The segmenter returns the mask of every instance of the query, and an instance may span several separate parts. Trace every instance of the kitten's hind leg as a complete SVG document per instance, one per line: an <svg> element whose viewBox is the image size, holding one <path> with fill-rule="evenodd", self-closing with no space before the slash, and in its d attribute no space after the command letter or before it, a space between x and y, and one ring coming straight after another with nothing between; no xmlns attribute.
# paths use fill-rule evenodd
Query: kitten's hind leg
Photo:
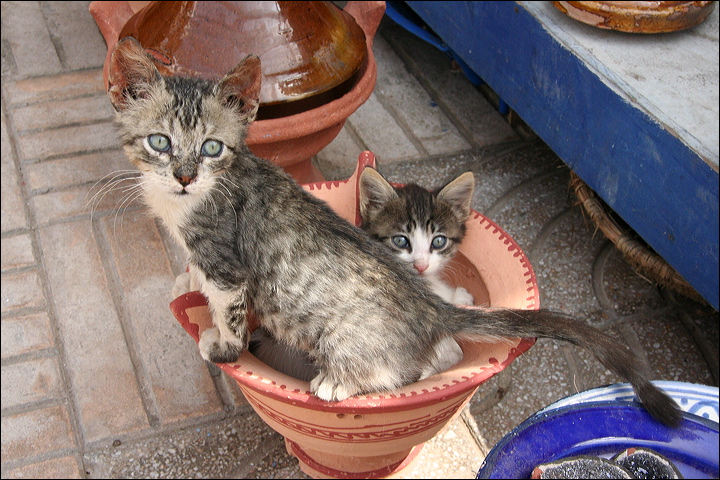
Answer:
<svg viewBox="0 0 720 480"><path fill-rule="evenodd" d="M370 328L369 325L379 324L385 321L385 316L380 314L374 315L368 312L354 313L345 316L331 328L326 329L312 351L308 352L317 367L319 373L310 383L310 391L325 401L340 401L359 394L393 390L418 378L420 371L411 360L416 357L415 352L389 346L399 344L405 335L404 331L393 337L388 331L381 328Z"/></svg>
<svg viewBox="0 0 720 480"><path fill-rule="evenodd" d="M470 305L468 306L474 305L474 299L472 295L465 288L461 287L457 287L454 292L452 301L450 303L457 305Z"/></svg>
<svg viewBox="0 0 720 480"><path fill-rule="evenodd" d="M363 364L361 358L353 364L356 368L351 371L344 368L338 371L324 371L320 367L320 372L310 383L310 391L320 398L327 401L340 401L355 395L368 393L394 390L404 384L411 383L411 380L403 382L399 374L391 368L379 362Z"/></svg>
<svg viewBox="0 0 720 480"><path fill-rule="evenodd" d="M322 373L319 373L310 383L310 391L323 400L328 401L340 401L350 397L355 393L347 389L346 386L333 381L329 377Z"/></svg>

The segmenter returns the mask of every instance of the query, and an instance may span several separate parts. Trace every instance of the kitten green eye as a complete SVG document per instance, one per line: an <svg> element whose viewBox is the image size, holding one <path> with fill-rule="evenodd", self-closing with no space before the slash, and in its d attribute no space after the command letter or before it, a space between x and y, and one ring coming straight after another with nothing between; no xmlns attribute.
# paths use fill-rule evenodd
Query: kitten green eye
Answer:
<svg viewBox="0 0 720 480"><path fill-rule="evenodd" d="M409 247L409 241L406 236L399 235L397 235L391 238L392 242L396 247L403 249L405 249Z"/></svg>
<svg viewBox="0 0 720 480"><path fill-rule="evenodd" d="M164 135L158 134L153 134L148 137L148 142L151 147L155 150L159 152L166 152L170 150L170 141L168 137Z"/></svg>
<svg viewBox="0 0 720 480"><path fill-rule="evenodd" d="M202 144L201 152L204 156L213 157L219 156L223 149L223 145L221 142L214 140L207 140Z"/></svg>
<svg viewBox="0 0 720 480"><path fill-rule="evenodd" d="M447 244L447 237L446 237L442 235L437 235L439 236L434 237L432 241L432 248L436 250L443 249Z"/></svg>

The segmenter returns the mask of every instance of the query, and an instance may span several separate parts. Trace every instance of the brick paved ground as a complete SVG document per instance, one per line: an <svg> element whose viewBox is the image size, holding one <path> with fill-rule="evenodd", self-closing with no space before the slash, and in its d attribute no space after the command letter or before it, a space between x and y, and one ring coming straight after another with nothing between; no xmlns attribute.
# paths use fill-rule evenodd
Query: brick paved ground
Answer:
<svg viewBox="0 0 720 480"><path fill-rule="evenodd" d="M188 477L279 478L303 477L294 459L286 454L282 439L250 410L238 388L214 367L203 363L191 338L184 333L167 309L174 277L185 268L179 250L137 202L125 202L122 191L94 197L93 184L115 171L129 168L112 125L112 109L103 92L101 69L106 46L87 10L88 2L2 2L2 478ZM526 251L538 277L542 305L572 313L622 339L649 361L657 378L717 385L718 312L659 290L632 272L611 244L588 226L568 188L568 171L546 146L520 125L515 130L442 54L385 20L374 47L380 75L372 98L350 118L339 137L314 159L327 178L347 178L361 150L376 152L382 170L391 180L434 187L469 169L475 173L478 189L473 205L505 228ZM489 446L538 409L570 393L617 380L584 352L559 342L541 341L505 371L480 388L464 415L426 446L409 478L473 478Z"/></svg>

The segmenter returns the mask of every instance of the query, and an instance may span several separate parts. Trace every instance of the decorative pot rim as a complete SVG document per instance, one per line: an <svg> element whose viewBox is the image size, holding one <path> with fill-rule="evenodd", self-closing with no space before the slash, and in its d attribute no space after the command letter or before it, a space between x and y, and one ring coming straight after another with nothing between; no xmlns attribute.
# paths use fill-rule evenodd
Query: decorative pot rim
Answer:
<svg viewBox="0 0 720 480"><path fill-rule="evenodd" d="M338 402L323 401L309 391L309 382L305 382L276 371L259 360L246 349L236 362L217 364L223 370L242 385L264 395L285 403L301 405L305 408L330 413L356 413L404 411L447 400L466 393L506 367L519 356L527 351L536 341L532 338L517 339L517 345L510 348L506 360L497 361L490 366L477 367L472 365L474 359L465 357L457 364L448 370L393 391L354 396ZM169 306L182 325L195 340L199 340L199 326L191 322L185 310L200 307L207 307L207 299L197 290L177 297ZM469 342L459 342L465 353L467 348L480 344ZM462 376L450 375L459 369L464 369ZM272 372L272 379L262 372L268 370Z"/></svg>
<svg viewBox="0 0 720 480"><path fill-rule="evenodd" d="M318 132L344 121L366 102L373 92L377 77L377 68L372 49L368 45L367 59L363 72L354 86L346 93L340 97L315 108L291 115L276 118L257 120L249 126L246 140L249 145L256 145L275 142L283 140L293 139L297 136L294 132L298 127L307 130L309 125L313 125L312 132Z"/></svg>

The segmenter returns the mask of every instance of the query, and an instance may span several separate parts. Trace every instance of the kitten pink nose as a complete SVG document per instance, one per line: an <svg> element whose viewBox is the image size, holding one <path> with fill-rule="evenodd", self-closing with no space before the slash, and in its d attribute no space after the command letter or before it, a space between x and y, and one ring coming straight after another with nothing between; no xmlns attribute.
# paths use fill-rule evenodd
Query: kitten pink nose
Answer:
<svg viewBox="0 0 720 480"><path fill-rule="evenodd" d="M177 181L184 187L188 185L193 181L195 177L193 176L176 176Z"/></svg>
<svg viewBox="0 0 720 480"><path fill-rule="evenodd" d="M422 273L427 269L429 265L424 263L415 263L414 266L416 270L420 273Z"/></svg>

